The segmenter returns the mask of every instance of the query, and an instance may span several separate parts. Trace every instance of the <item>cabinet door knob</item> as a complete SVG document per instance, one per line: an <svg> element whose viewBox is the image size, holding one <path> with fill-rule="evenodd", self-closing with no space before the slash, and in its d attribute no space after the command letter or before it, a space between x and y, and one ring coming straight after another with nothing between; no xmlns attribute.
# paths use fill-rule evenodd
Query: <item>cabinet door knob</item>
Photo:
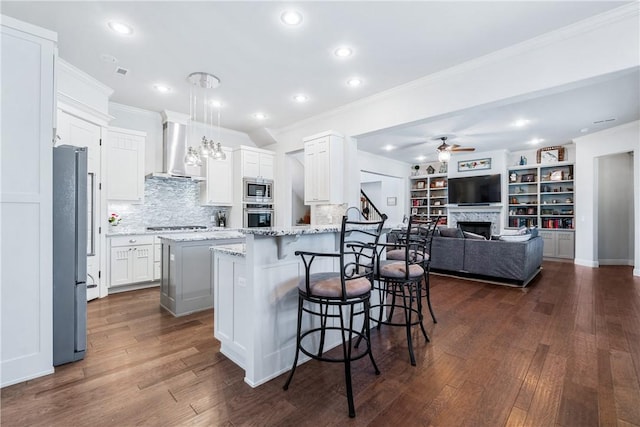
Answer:
<svg viewBox="0 0 640 427"><path fill-rule="evenodd" d="M130 243L134 243L138 240L134 239L130 239L129 241Z"/></svg>

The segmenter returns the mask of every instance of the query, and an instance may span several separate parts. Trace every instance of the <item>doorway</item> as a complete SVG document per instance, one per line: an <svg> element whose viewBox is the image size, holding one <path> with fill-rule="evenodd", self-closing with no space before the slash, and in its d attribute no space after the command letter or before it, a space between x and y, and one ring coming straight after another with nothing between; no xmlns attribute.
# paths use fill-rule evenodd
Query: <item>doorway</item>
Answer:
<svg viewBox="0 0 640 427"><path fill-rule="evenodd" d="M598 181L597 195L598 215L597 257L599 265L634 265L634 236L635 232L634 219L634 165L633 152L628 152L604 156L597 159Z"/></svg>

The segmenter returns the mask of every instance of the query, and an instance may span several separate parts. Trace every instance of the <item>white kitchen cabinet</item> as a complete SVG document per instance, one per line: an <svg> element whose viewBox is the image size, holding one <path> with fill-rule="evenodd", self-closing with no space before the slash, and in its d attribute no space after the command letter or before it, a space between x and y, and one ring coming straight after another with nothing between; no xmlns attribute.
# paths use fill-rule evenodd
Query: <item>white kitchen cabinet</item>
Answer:
<svg viewBox="0 0 640 427"><path fill-rule="evenodd" d="M552 258L573 259L575 252L574 231L550 231L540 230L539 234L543 239L544 243L543 256L545 257Z"/></svg>
<svg viewBox="0 0 640 427"><path fill-rule="evenodd" d="M110 287L119 286L154 280L154 236L124 236L111 238L110 259L110 283Z"/></svg>
<svg viewBox="0 0 640 427"><path fill-rule="evenodd" d="M200 183L200 200L202 205L225 206L231 206L233 203L233 153L231 149L222 147L226 156L226 160L215 160L208 157L203 167L206 179L205 182Z"/></svg>
<svg viewBox="0 0 640 427"><path fill-rule="evenodd" d="M108 200L129 201L136 203L142 203L144 194L144 165L146 132L142 132L118 128L110 128L108 132L107 145L107 172L106 183Z"/></svg>
<svg viewBox="0 0 640 427"><path fill-rule="evenodd" d="M343 179L344 163L343 145L344 139L341 135L330 132L320 134L304 138L305 180L305 204L339 204L344 203Z"/></svg>
<svg viewBox="0 0 640 427"><path fill-rule="evenodd" d="M242 146L237 150L239 154L239 165L241 173L240 176L243 178L247 177L274 180L274 156L272 152L265 150Z"/></svg>

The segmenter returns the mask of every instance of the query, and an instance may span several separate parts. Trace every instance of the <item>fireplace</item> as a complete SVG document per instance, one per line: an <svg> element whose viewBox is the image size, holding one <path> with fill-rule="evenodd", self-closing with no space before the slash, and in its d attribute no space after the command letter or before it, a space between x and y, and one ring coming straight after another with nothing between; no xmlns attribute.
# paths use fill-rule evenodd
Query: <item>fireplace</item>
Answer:
<svg viewBox="0 0 640 427"><path fill-rule="evenodd" d="M491 237L491 222L477 221L458 221L457 226L463 231L471 232L477 234L481 235L489 240Z"/></svg>

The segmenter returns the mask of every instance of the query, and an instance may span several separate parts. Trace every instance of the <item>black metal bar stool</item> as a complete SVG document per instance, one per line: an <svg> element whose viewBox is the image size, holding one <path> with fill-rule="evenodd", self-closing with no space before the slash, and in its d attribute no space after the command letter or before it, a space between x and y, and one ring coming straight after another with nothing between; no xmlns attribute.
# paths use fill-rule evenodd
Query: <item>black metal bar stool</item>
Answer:
<svg viewBox="0 0 640 427"><path fill-rule="evenodd" d="M424 272L424 276L422 289L422 293L427 303L433 322L437 323L430 299L430 264L433 238L438 224L441 217L430 218L424 215L411 215L410 220L412 225L411 234L415 236L417 234L421 236L420 238L426 240L425 253L421 258L421 262ZM404 260L406 255L404 248L388 248L386 255L387 260ZM400 234L398 237L400 243L405 243L407 234Z"/></svg>
<svg viewBox="0 0 640 427"><path fill-rule="evenodd" d="M411 217L409 221L407 231L404 237L394 244L378 244L382 251L390 249L387 254L399 259L392 259L382 260L378 257L375 277L377 282L374 288L378 291L380 303L372 306L373 311L378 311L378 318L373 320L378 322L378 330L381 325L400 326L405 327L411 364L416 365L411 332L412 326L419 325L426 342L430 340L423 323L422 304L422 283L425 277L424 262L429 256L427 249L429 241L429 230L424 228L417 218ZM394 319L394 312L397 307L404 315L403 321ZM383 314L387 314L384 319Z"/></svg>
<svg viewBox="0 0 640 427"><path fill-rule="evenodd" d="M340 253L324 253L296 251L296 255L301 256L305 267L305 277L298 282L298 307L296 353L291 371L283 388L287 390L292 380L300 352L316 360L338 363L344 363L344 368L349 416L355 418L355 411L351 378L351 362L368 355L374 368L376 375L380 373L372 354L370 342L370 300L378 243L386 216L381 221L369 222L349 221L346 215L342 219L342 227L340 235ZM328 331L338 331L341 338L342 348L342 356L332 357L325 355L325 339ZM319 257L339 258L339 272L321 272L311 273L312 262ZM309 330L302 332L302 320L304 312L316 319ZM352 351L352 339L366 340L366 349ZM357 315L363 317L362 327L356 327L353 322ZM313 337L319 338L318 349L312 349Z"/></svg>

